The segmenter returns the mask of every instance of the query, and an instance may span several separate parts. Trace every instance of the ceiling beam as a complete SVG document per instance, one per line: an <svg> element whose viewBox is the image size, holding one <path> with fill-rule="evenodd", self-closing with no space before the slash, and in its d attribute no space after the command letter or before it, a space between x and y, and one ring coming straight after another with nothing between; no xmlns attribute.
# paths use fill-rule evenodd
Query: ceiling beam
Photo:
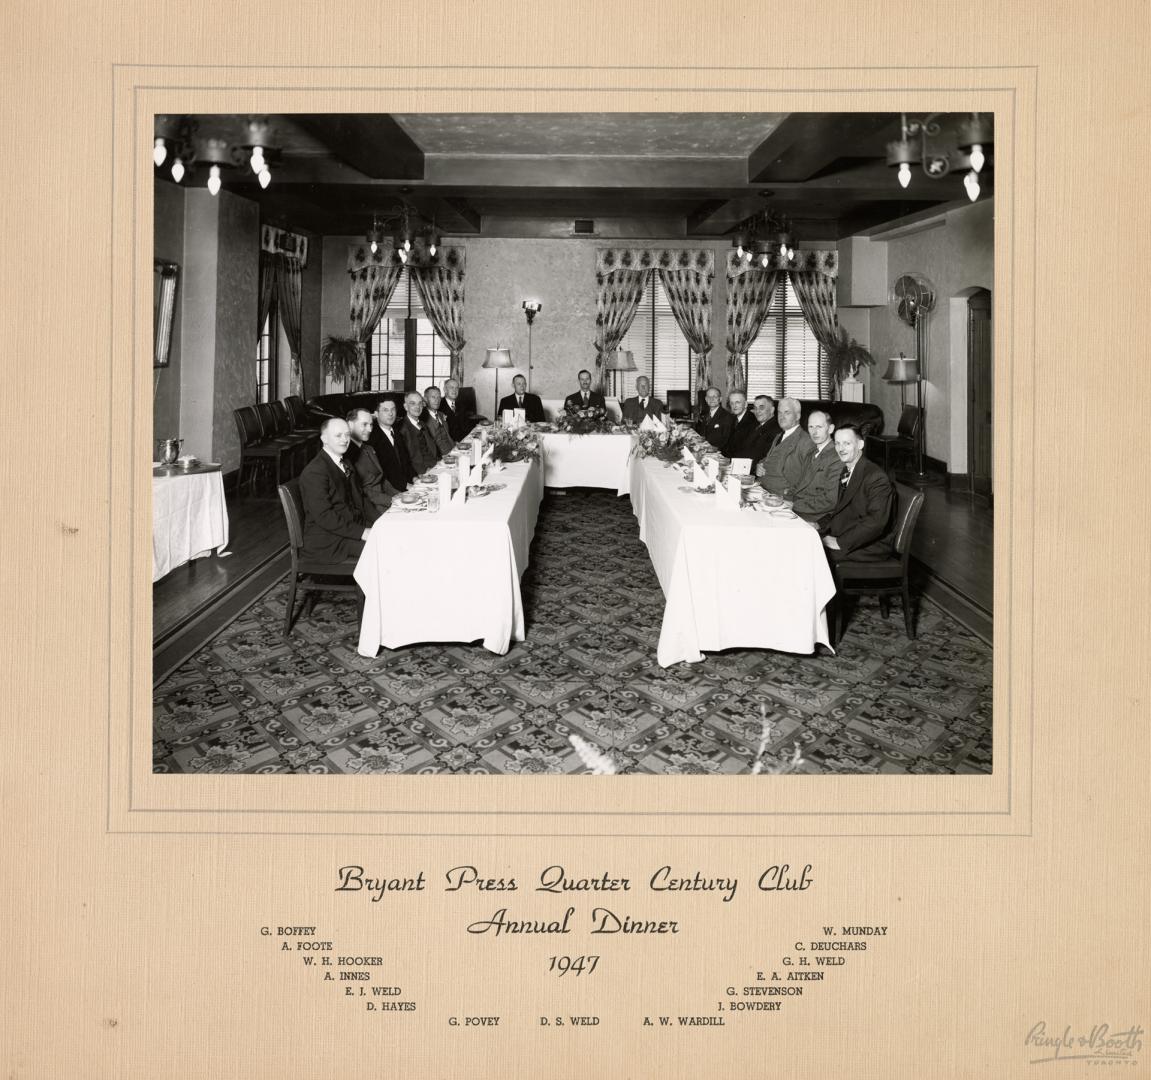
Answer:
<svg viewBox="0 0 1151 1080"><path fill-rule="evenodd" d="M457 196L450 196L443 198L437 199L437 206L443 209L443 218L448 220L441 225L447 232L452 219L460 223L450 229L454 232L472 232L478 234L481 230L482 216L465 198ZM437 224L441 223L441 214L437 211Z"/></svg>
<svg viewBox="0 0 1151 1080"><path fill-rule="evenodd" d="M809 180L839 158L885 156L885 142L897 132L899 119L891 113L814 114L792 113L747 157L747 182L754 183L800 182Z"/></svg>
<svg viewBox="0 0 1151 1080"><path fill-rule="evenodd" d="M424 152L389 114L293 114L292 119L325 145L339 158L368 177L376 179L417 180L424 178L425 166Z"/></svg>

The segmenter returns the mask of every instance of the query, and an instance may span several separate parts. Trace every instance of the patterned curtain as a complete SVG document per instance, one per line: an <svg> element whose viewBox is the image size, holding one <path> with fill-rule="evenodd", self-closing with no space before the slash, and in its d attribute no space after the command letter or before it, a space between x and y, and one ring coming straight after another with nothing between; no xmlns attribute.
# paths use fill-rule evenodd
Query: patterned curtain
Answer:
<svg viewBox="0 0 1151 1080"><path fill-rule="evenodd" d="M818 342L826 350L834 341L838 327L836 300L836 279L818 271L790 272L791 281L805 318ZM831 393L834 383L829 371L825 353L825 361L819 373L819 391L822 399L825 385Z"/></svg>
<svg viewBox="0 0 1151 1080"><path fill-rule="evenodd" d="M620 343L632 324L644 293L647 270L618 270L609 274L596 273L597 296L596 309L596 353L593 375L593 388L606 393L607 378L606 359L618 350Z"/></svg>
<svg viewBox="0 0 1151 1080"><path fill-rule="evenodd" d="M258 314L256 332L257 342L260 338L265 323L270 313L273 296L275 292L278 268L275 254L261 250L259 258Z"/></svg>
<svg viewBox="0 0 1151 1080"><path fill-rule="evenodd" d="M676 321L693 351L697 354L695 380L696 389L709 385L711 338L711 296L714 279L714 259L705 271L687 268L665 269L661 267L658 271Z"/></svg>
<svg viewBox="0 0 1151 1080"><path fill-rule="evenodd" d="M631 325L643 295L647 271L654 269L672 274L663 278L669 299L674 288L680 299L671 301L675 319L694 350L702 352L697 365L697 378L701 370L706 383L706 352L710 350L710 286L714 276L714 253L709 249L639 249L605 248L597 250L596 271L597 295L595 385L603 392L606 388L605 359L616 351Z"/></svg>
<svg viewBox="0 0 1151 1080"><path fill-rule="evenodd" d="M746 354L756 339L767 316L780 271L745 262L734 251L729 253L727 264L727 300L726 317L727 383L729 392L735 390L746 391Z"/></svg>
<svg viewBox="0 0 1151 1080"><path fill-rule="evenodd" d="M450 377L463 382L462 351L466 343L463 333L464 299L464 255L463 248L445 248L435 262L426 262L421 265L412 263L410 273L418 289L424 310L436 333L449 349L451 358Z"/></svg>
<svg viewBox="0 0 1151 1080"><path fill-rule="evenodd" d="M276 286L279 317L284 327L290 350L291 362L290 393L303 397L301 361L301 267L299 258L293 255L279 254L274 257L277 263Z"/></svg>
<svg viewBox="0 0 1151 1080"><path fill-rule="evenodd" d="M363 344L369 341L385 311L401 275L403 267L397 260L393 263L370 263L350 272L350 313L351 335Z"/></svg>

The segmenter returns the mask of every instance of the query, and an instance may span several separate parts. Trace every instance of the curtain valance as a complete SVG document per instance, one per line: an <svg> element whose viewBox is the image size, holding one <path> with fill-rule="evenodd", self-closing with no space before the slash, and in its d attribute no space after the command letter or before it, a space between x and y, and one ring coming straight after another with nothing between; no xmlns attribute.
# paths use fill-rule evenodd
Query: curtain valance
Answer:
<svg viewBox="0 0 1151 1080"><path fill-rule="evenodd" d="M767 267L763 267L757 256L749 260L738 257L735 250L729 251L727 259L727 274L729 279L739 274L755 271L766 273L783 270L795 272L818 272L832 278L838 277L838 251L834 249L812 250L797 250L792 259L784 259L778 256L772 256Z"/></svg>
<svg viewBox="0 0 1151 1080"><path fill-rule="evenodd" d="M376 252L372 253L367 242L351 245L348 251L347 270L349 274L357 274L372 266L381 267L442 267L462 273L465 265L465 247L440 247L435 258L428 256L422 248L413 247L405 263L400 260L389 239L384 243L379 245Z"/></svg>
<svg viewBox="0 0 1151 1080"><path fill-rule="evenodd" d="M260 239L261 251L273 254L282 254L292 256L298 259L301 269L307 265L308 237L266 224L261 226Z"/></svg>
<svg viewBox="0 0 1151 1080"><path fill-rule="evenodd" d="M600 248L596 254L596 276L609 274L619 270L640 271L650 269L677 270L692 270L705 274L714 274L715 258L713 249L631 248Z"/></svg>

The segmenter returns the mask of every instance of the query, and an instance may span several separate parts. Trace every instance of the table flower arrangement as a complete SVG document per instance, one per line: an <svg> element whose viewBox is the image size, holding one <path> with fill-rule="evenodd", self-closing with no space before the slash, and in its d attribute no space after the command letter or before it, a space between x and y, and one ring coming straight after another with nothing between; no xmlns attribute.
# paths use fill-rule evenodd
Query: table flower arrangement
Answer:
<svg viewBox="0 0 1151 1080"><path fill-rule="evenodd" d="M536 431L527 426L509 427L500 422L492 424L487 430L487 440L491 448L491 460L504 463L537 460L540 455L540 441Z"/></svg>
<svg viewBox="0 0 1151 1080"><path fill-rule="evenodd" d="M555 424L556 430L571 435L582 435L600 433L610 433L615 425L604 407L590 406L586 408L569 408L565 412L556 418Z"/></svg>
<svg viewBox="0 0 1151 1080"><path fill-rule="evenodd" d="M677 429L665 432L651 431L639 431L632 452L642 458L652 457L669 464L682 460L684 448L690 449L686 435L682 430Z"/></svg>

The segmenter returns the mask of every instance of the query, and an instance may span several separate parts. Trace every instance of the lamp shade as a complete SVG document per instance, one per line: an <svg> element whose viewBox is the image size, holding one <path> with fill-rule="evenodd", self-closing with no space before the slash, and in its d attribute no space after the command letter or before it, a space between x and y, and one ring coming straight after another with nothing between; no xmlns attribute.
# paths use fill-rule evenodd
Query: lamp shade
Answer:
<svg viewBox="0 0 1151 1080"><path fill-rule="evenodd" d="M633 352L629 350L618 351L611 356L605 365L606 370L629 372L637 370Z"/></svg>
<svg viewBox="0 0 1151 1080"><path fill-rule="evenodd" d="M917 381L919 373L919 366L916 358L909 358L902 355L889 359L888 366L882 377L885 381L893 383L907 383Z"/></svg>
<svg viewBox="0 0 1151 1080"><path fill-rule="evenodd" d="M510 349L500 346L486 350L486 356L482 366L484 368L509 368L513 366L512 358Z"/></svg>

